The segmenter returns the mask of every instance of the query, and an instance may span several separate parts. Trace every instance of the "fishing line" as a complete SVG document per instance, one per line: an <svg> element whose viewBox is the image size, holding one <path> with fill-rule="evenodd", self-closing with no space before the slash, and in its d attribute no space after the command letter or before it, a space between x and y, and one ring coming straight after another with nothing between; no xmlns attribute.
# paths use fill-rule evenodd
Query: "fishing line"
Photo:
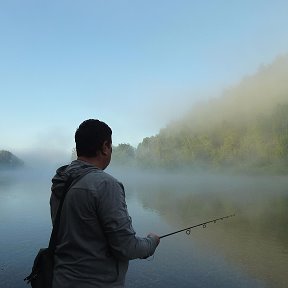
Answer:
<svg viewBox="0 0 288 288"><path fill-rule="evenodd" d="M168 234L163 235L159 237L160 239L163 238L170 236L174 234L179 233L185 231L188 236L191 232L191 229L201 226L204 228L206 228L207 224L212 222L215 223L220 220L225 220L223 219L229 218L235 216L235 214L230 214L232 215L225 216L218 218L207 221L193 226L189 227L173 232L172 232Z"/></svg>

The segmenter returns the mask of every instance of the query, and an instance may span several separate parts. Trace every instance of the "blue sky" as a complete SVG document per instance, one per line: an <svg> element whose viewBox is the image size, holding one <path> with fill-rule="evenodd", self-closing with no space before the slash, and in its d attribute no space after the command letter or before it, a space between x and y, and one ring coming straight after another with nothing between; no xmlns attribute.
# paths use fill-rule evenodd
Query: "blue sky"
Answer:
<svg viewBox="0 0 288 288"><path fill-rule="evenodd" d="M113 144L129 143L135 146L145 137L154 135L171 120L180 116L197 102L216 96L226 87L236 84L242 77L255 73L262 64L271 63L277 56L288 52L288 1L243 0L239 1L148 0L143 1L101 0L86 0L8 1L0 0L0 95L1 99L0 130L0 149L9 150L18 155L35 151L47 156L70 152L74 144L74 131L83 120L90 118L97 118L106 122L113 130Z"/></svg>

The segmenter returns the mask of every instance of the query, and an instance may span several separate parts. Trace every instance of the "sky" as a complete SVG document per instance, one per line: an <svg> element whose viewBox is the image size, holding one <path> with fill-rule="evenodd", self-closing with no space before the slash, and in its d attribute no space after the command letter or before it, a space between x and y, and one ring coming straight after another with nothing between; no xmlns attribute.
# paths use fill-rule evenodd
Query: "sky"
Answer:
<svg viewBox="0 0 288 288"><path fill-rule="evenodd" d="M100 119L108 124L113 130L113 144L128 143L136 147L144 138L155 135L171 121L180 117L197 103L218 95L229 86L237 84L243 77L256 73L261 65L272 63L277 56L288 53L288 0L243 0L239 1L223 0L198 1L190 0L68 0L0 0L0 149L8 150L17 155L39 155L43 158L51 159L65 154L70 154L74 145L74 133L81 122L90 118Z"/></svg>

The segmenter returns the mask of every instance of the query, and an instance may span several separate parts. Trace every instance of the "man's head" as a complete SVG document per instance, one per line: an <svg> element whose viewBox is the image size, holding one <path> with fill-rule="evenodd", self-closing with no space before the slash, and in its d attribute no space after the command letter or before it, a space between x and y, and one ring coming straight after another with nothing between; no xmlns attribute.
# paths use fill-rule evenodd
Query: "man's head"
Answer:
<svg viewBox="0 0 288 288"><path fill-rule="evenodd" d="M103 157L107 156L109 161L107 165L110 163L111 156L112 142L112 131L110 127L105 123L101 121L94 119L89 119L82 122L76 131L75 136L76 148L77 156L86 158ZM105 155L110 153L110 155Z"/></svg>

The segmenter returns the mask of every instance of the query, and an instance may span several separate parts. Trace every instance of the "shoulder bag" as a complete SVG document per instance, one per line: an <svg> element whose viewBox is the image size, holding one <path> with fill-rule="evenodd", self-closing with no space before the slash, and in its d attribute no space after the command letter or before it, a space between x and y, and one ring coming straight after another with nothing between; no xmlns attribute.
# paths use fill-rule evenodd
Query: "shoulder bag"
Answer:
<svg viewBox="0 0 288 288"><path fill-rule="evenodd" d="M35 258L32 268L32 273L23 280L30 284L32 288L51 288L52 286L53 275L54 261L54 253L56 246L57 235L59 230L60 218L62 208L65 197L72 183L74 184L88 173L86 173L73 180L69 178L64 187L64 192L59 204L54 224L52 230L50 238L49 245L47 248L41 248Z"/></svg>

